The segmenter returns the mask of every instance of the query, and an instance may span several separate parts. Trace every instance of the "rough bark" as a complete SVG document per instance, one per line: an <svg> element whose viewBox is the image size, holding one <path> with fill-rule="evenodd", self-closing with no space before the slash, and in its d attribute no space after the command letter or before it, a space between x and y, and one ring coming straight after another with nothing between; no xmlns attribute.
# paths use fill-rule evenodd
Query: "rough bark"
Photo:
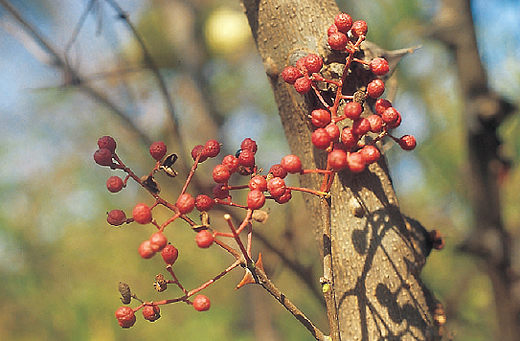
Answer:
<svg viewBox="0 0 520 341"><path fill-rule="evenodd" d="M434 340L438 334L432 319L432 313L436 302L419 280L419 275L430 249L424 228L415 221L404 218L400 211L385 161L379 162L360 174L354 175L346 171L339 174L332 187L330 202L324 202L314 196L305 196L306 207L313 217L314 227L321 248L323 232L330 228L330 247L332 254L333 283L337 321L332 321L331 325L339 324L339 340ZM302 96L278 76L285 66L292 64L300 57L312 52L327 54L326 31L339 11L334 1L328 0L243 0L248 19L274 93L287 139L293 153L301 157L304 167L310 169L324 166L325 156L311 145L311 130L307 116L316 104L312 95ZM301 176L302 187L319 188L321 178L316 175ZM367 43L365 47L365 54L380 55L385 52ZM325 255L329 240L325 239Z"/></svg>

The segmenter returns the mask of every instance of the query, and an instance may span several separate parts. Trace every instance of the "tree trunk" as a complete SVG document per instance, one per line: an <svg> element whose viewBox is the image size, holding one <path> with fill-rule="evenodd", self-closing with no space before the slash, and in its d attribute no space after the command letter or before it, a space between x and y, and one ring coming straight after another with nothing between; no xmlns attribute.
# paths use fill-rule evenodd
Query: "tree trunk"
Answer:
<svg viewBox="0 0 520 341"><path fill-rule="evenodd" d="M339 328L339 335L332 333L333 340L432 340L438 337L439 331L432 317L436 302L418 278L430 249L426 232L421 225L401 214L384 159L377 164L373 164L365 171L359 174L353 174L348 171L340 172L333 184L329 201L308 195L304 196L306 207L312 215L318 242L326 258L329 249L332 256L332 282L335 312L329 315L331 329ZM283 68L309 53L329 54L326 31L339 11L333 0L302 0L298 1L268 0L242 0L255 40L273 89L286 136L292 152L300 157L305 169L324 168L327 153L315 149L311 142L311 127L307 117L317 103L313 95L300 95L279 76ZM319 189L321 178L317 175L303 175L300 180L302 187ZM367 43L364 48L367 55L381 55L385 52ZM330 240L327 232L330 228Z"/></svg>

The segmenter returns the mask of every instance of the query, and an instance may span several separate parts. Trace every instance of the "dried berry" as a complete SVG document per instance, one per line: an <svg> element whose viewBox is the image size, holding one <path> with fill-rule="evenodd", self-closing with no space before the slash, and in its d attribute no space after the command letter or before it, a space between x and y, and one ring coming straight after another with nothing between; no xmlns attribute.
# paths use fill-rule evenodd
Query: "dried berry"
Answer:
<svg viewBox="0 0 520 341"><path fill-rule="evenodd" d="M303 76L302 72L295 67L293 66L288 66L282 71L281 75L285 82L289 84L294 84L297 79Z"/></svg>
<svg viewBox="0 0 520 341"><path fill-rule="evenodd" d="M405 135L401 137L400 137L398 141L398 142L400 146L403 150L411 150L415 149L416 145L416 140L414 136L410 135Z"/></svg>
<svg viewBox="0 0 520 341"><path fill-rule="evenodd" d="M355 153L349 153L347 156L347 161L348 167L352 172L357 173L362 172L365 168L365 163L363 158L361 154L357 152L353 152Z"/></svg>
<svg viewBox="0 0 520 341"><path fill-rule="evenodd" d="M382 76L388 73L389 71L389 65L385 58L375 58L373 59L372 59L369 65L370 69L374 74L378 76Z"/></svg>
<svg viewBox="0 0 520 341"><path fill-rule="evenodd" d="M285 182L282 178L276 177L274 177L267 182L267 188L270 194L274 197L279 197L285 193L286 187Z"/></svg>
<svg viewBox="0 0 520 341"><path fill-rule="evenodd" d="M248 150L252 152L252 153L256 153L258 149L257 143L253 140L250 138L245 138L241 143L241 147L240 145L241 150Z"/></svg>
<svg viewBox="0 0 520 341"><path fill-rule="evenodd" d="M150 240L144 240L140 245L138 249L138 251L141 257L145 259L149 259L153 257L155 255L156 251L154 251L154 249Z"/></svg>
<svg viewBox="0 0 520 341"><path fill-rule="evenodd" d="M148 305L145 305L142 310L143 316L147 321L153 322L160 318L160 310L159 306L152 304Z"/></svg>
<svg viewBox="0 0 520 341"><path fill-rule="evenodd" d="M247 205L249 209L256 210L261 208L265 204L265 200L266 200L265 196L261 191L257 190L253 190L248 193L247 198Z"/></svg>
<svg viewBox="0 0 520 341"><path fill-rule="evenodd" d="M306 68L309 73L318 73L321 69L323 66L323 60L319 55L315 54L310 54L305 57L304 58L304 64Z"/></svg>
<svg viewBox="0 0 520 341"><path fill-rule="evenodd" d="M149 240L151 244L152 249L156 252L158 252L162 251L167 244L168 242L167 237L161 232L156 232L150 236Z"/></svg>
<svg viewBox="0 0 520 341"><path fill-rule="evenodd" d="M269 172L274 177L279 177L283 179L284 178L287 176L287 172L281 164L276 164L270 167Z"/></svg>
<svg viewBox="0 0 520 341"><path fill-rule="evenodd" d="M149 150L151 156L157 161L161 160L166 154L167 150L167 146L161 141L156 141L151 144Z"/></svg>
<svg viewBox="0 0 520 341"><path fill-rule="evenodd" d="M322 128L329 124L331 121L331 116L330 112L324 109L316 109L311 112L311 122L314 126L318 128Z"/></svg>
<svg viewBox="0 0 520 341"><path fill-rule="evenodd" d="M365 164L370 164L378 161L380 157L380 151L375 146L371 145L367 145L360 149L359 152L363 158Z"/></svg>
<svg viewBox="0 0 520 341"><path fill-rule="evenodd" d="M191 155L194 161L196 160L199 155L200 155L199 163L201 163L205 161L208 157L203 154L203 152L204 146L200 145L198 145L194 147L191 152Z"/></svg>
<svg viewBox="0 0 520 341"><path fill-rule="evenodd" d="M348 40L347 36L344 33L340 32L337 32L330 34L328 38L328 43L331 49L334 50L344 50L347 44Z"/></svg>
<svg viewBox="0 0 520 341"><path fill-rule="evenodd" d="M338 30L339 31L345 34L347 34L350 29L351 29L353 22L352 18L349 14L345 13L340 13L334 18L334 23Z"/></svg>
<svg viewBox="0 0 520 341"><path fill-rule="evenodd" d="M220 143L217 141L213 139L206 142L202 151L202 155L210 158L215 157L219 154L220 150Z"/></svg>
<svg viewBox="0 0 520 341"><path fill-rule="evenodd" d="M238 158L233 155L227 155L223 158L222 163L222 165L226 166L228 169L230 173L234 173L238 171L239 165Z"/></svg>
<svg viewBox="0 0 520 341"><path fill-rule="evenodd" d="M347 154L344 150L338 149L334 149L329 153L327 158L327 162L331 169L335 171L339 171L347 167Z"/></svg>
<svg viewBox="0 0 520 341"><path fill-rule="evenodd" d="M120 177L116 176L112 176L108 178L106 184L108 190L113 193L119 192L124 186L124 182L123 181Z"/></svg>
<svg viewBox="0 0 520 341"><path fill-rule="evenodd" d="M229 179L231 174L228 168L228 167L225 166L221 164L220 165L216 165L213 169L213 173L212 173L214 181L217 183L227 183Z"/></svg>
<svg viewBox="0 0 520 341"><path fill-rule="evenodd" d="M123 306L121 307L120 307L116 310L115 315L118 321L119 325L123 328L128 328L132 327L135 323L136 321L136 317L134 313L133 309L127 306Z"/></svg>
<svg viewBox="0 0 520 341"><path fill-rule="evenodd" d="M93 156L94 160L98 165L103 166L110 166L113 164L112 157L112 153L109 149L105 148L101 148L97 150L96 151Z"/></svg>
<svg viewBox="0 0 520 341"><path fill-rule="evenodd" d="M126 222L126 216L123 210L111 210L107 215L107 222L113 226L117 226L121 225Z"/></svg>
<svg viewBox="0 0 520 341"><path fill-rule="evenodd" d="M346 117L352 120L356 120L357 119L361 116L363 109L363 108L360 103L356 102L348 102L344 107L344 113Z"/></svg>
<svg viewBox="0 0 520 341"><path fill-rule="evenodd" d="M256 175L250 179L248 186L251 191L256 190L258 190L262 192L267 191L267 182L266 178L260 175Z"/></svg>
<svg viewBox="0 0 520 341"><path fill-rule="evenodd" d="M248 149L242 149L238 158L239 165L246 167L254 167L254 166L256 162L255 160L255 156L254 152Z"/></svg>
<svg viewBox="0 0 520 341"><path fill-rule="evenodd" d="M104 136L100 138L99 138L97 142L98 146L100 149L105 148L111 151L111 153L114 153L117 145L116 146L116 141L110 136Z"/></svg>
<svg viewBox="0 0 520 341"><path fill-rule="evenodd" d="M368 26L366 22L362 20L356 20L352 25L351 29L352 35L356 38L363 36L366 36L368 30Z"/></svg>
<svg viewBox="0 0 520 341"><path fill-rule="evenodd" d="M195 202L195 207L196 207L198 211L202 212L211 210L214 204L214 200L208 196L203 194L201 194L196 197Z"/></svg>
<svg viewBox="0 0 520 341"><path fill-rule="evenodd" d="M319 149L325 149L329 147L332 141L329 134L328 133L325 129L326 128L318 128L312 133L311 137L311 141L314 146Z"/></svg>
<svg viewBox="0 0 520 341"><path fill-rule="evenodd" d="M295 81L294 86L295 89L298 93L303 94L307 93L311 90L312 86L312 82L309 78L304 76L304 77L299 78Z"/></svg>
<svg viewBox="0 0 520 341"><path fill-rule="evenodd" d="M383 81L379 79L373 79L367 86L367 95L372 98L377 98L381 96L384 93L385 89L385 85Z"/></svg>

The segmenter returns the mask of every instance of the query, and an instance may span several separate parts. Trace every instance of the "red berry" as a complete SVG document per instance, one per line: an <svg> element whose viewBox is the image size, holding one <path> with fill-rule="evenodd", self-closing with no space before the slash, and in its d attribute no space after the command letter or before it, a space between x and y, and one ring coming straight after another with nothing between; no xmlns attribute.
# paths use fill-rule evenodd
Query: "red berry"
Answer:
<svg viewBox="0 0 520 341"><path fill-rule="evenodd" d="M386 109L381 116L382 120L386 123L389 124L395 123L397 121L400 114L399 113L394 107L390 107Z"/></svg>
<svg viewBox="0 0 520 341"><path fill-rule="evenodd" d="M194 298L193 303L193 307L198 311L206 311L210 309L210 300L204 295L198 295Z"/></svg>
<svg viewBox="0 0 520 341"><path fill-rule="evenodd" d="M302 168L302 166L301 161L299 157L295 155L287 155L282 158L281 163L282 167L288 172L292 174L299 173L301 172Z"/></svg>
<svg viewBox="0 0 520 341"><path fill-rule="evenodd" d="M161 252L161 255L163 259L166 264L173 265L177 259L178 257L178 249L171 244L167 244L163 249Z"/></svg>
<svg viewBox="0 0 520 341"><path fill-rule="evenodd" d="M144 240L140 245L138 249L138 251L141 257L145 259L149 259L153 257L155 255L156 251L154 251L154 249L150 240Z"/></svg>
<svg viewBox="0 0 520 341"><path fill-rule="evenodd" d="M224 187L226 185L220 184L213 188L213 194L214 198L223 199L225 199L229 197L229 190Z"/></svg>
<svg viewBox="0 0 520 341"><path fill-rule="evenodd" d="M327 31L327 35L329 36L333 34L334 33L338 33L338 29L336 25L334 24L330 25Z"/></svg>
<svg viewBox="0 0 520 341"><path fill-rule="evenodd" d="M231 174L237 172L239 165L238 158L233 155L227 155L223 158L222 163L222 165L226 166Z"/></svg>
<svg viewBox="0 0 520 341"><path fill-rule="evenodd" d="M360 153L354 152L355 153L350 153L347 155L347 159L348 167L352 172L357 173L362 172L365 168L365 164L364 159Z"/></svg>
<svg viewBox="0 0 520 341"><path fill-rule="evenodd" d="M308 54L304 59L304 64L306 68L309 73L318 73L321 69L323 65L323 60L319 55L315 54Z"/></svg>
<svg viewBox="0 0 520 341"><path fill-rule="evenodd" d="M200 155L199 163L205 162L204 161L208 158L203 153L204 146L200 145L198 145L194 147L191 152L191 155L194 161L196 160L199 155Z"/></svg>
<svg viewBox="0 0 520 341"><path fill-rule="evenodd" d="M346 117L352 120L356 120L360 117L363 110L363 108L361 104L357 102L348 102L344 107L344 113Z"/></svg>
<svg viewBox="0 0 520 341"><path fill-rule="evenodd" d="M388 73L389 71L389 65L386 59L382 58L376 58L372 59L369 65L370 69L374 74L378 76L382 76Z"/></svg>
<svg viewBox="0 0 520 341"><path fill-rule="evenodd" d="M96 151L93 156L96 163L101 166L110 166L113 164L112 159L112 153L109 149L105 148L101 148L97 150Z"/></svg>
<svg viewBox="0 0 520 341"><path fill-rule="evenodd" d="M331 49L334 50L344 50L347 44L348 40L347 36L344 33L338 32L329 35L328 39L328 43Z"/></svg>
<svg viewBox="0 0 520 341"><path fill-rule="evenodd" d="M385 85L383 81L379 79L373 79L367 86L367 95L373 98L377 98L381 96L384 93L385 89Z"/></svg>
<svg viewBox="0 0 520 341"><path fill-rule="evenodd" d="M297 92L301 94L303 94L307 93L311 90L312 86L312 81L307 77L301 77L295 81L294 86Z"/></svg>
<svg viewBox="0 0 520 341"><path fill-rule="evenodd" d="M151 156L157 161L161 160L166 154L167 150L167 146L161 141L156 141L151 144L149 150Z"/></svg>
<svg viewBox="0 0 520 341"><path fill-rule="evenodd" d="M256 175L250 179L248 186L251 191L256 190L258 190L262 192L267 191L267 182L266 178L260 175Z"/></svg>
<svg viewBox="0 0 520 341"><path fill-rule="evenodd" d="M97 142L98 146L100 149L105 148L109 150L113 153L115 152L116 146L116 141L110 136L104 136L100 138L99 138Z"/></svg>
<svg viewBox="0 0 520 341"><path fill-rule="evenodd" d="M151 244L152 249L156 252L160 252L167 245L168 241L166 236L161 232L156 232L150 236L149 240Z"/></svg>
<svg viewBox="0 0 520 341"><path fill-rule="evenodd" d="M362 117L354 121L354 122L352 126L353 133L359 136L361 136L365 134L369 131L370 131L371 127L370 123L367 118Z"/></svg>
<svg viewBox="0 0 520 341"><path fill-rule="evenodd" d="M133 219L137 222L141 224L146 224L151 222L152 220L152 215L150 207L143 203L139 203L134 206L132 213Z"/></svg>
<svg viewBox="0 0 520 341"><path fill-rule="evenodd" d="M286 187L285 182L282 178L276 177L274 177L267 182L267 188L270 194L274 197L279 197L285 193Z"/></svg>
<svg viewBox="0 0 520 341"><path fill-rule="evenodd" d="M347 167L347 154L344 150L340 149L333 149L328 155L327 160L328 164L333 170L338 171L343 169Z"/></svg>
<svg viewBox="0 0 520 341"><path fill-rule="evenodd" d="M416 145L416 140L414 136L410 135L405 135L400 138L399 138L398 142L400 146L403 150L411 150L415 149Z"/></svg>
<svg viewBox="0 0 520 341"><path fill-rule="evenodd" d="M283 179L284 178L287 176L287 172L284 167L280 164L276 164L270 167L269 173L273 175L273 177L279 177Z"/></svg>
<svg viewBox="0 0 520 341"><path fill-rule="evenodd" d="M351 29L352 35L356 38L360 37L361 36L366 36L368 29L367 23L366 22L361 20L356 20L352 25Z"/></svg>
<svg viewBox="0 0 520 341"><path fill-rule="evenodd" d="M352 18L349 14L345 13L340 13L335 17L334 22L335 25L339 31L345 34L351 29L353 22Z"/></svg>
<svg viewBox="0 0 520 341"><path fill-rule="evenodd" d="M238 157L238 161L241 166L248 167L254 167L255 163L255 156L254 152L248 149L242 149Z"/></svg>
<svg viewBox="0 0 520 341"><path fill-rule="evenodd" d="M107 222L112 225L117 226L121 225L126 222L126 216L123 210L111 210L107 215Z"/></svg>
<svg viewBox="0 0 520 341"><path fill-rule="evenodd" d="M338 126L334 123L330 123L324 128L328 134L331 140L332 141L336 141L339 139L340 135L340 131Z"/></svg>
<svg viewBox="0 0 520 341"><path fill-rule="evenodd" d="M353 131L352 127L347 127L342 130L341 135L341 141L346 149L350 149L357 145L359 138Z"/></svg>
<svg viewBox="0 0 520 341"><path fill-rule="evenodd" d="M378 133L382 131L382 126L383 122L381 117L378 115L374 114L367 117L367 119L370 124L370 131L376 133Z"/></svg>
<svg viewBox="0 0 520 341"><path fill-rule="evenodd" d="M365 163L366 164L370 164L378 161L380 157L380 151L375 146L371 145L365 145L359 152L363 158Z"/></svg>
<svg viewBox="0 0 520 341"><path fill-rule="evenodd" d="M231 175L229 169L225 166L220 164L215 166L212 173L214 181L217 183L227 183Z"/></svg>
<svg viewBox="0 0 520 341"><path fill-rule="evenodd" d="M332 140L331 140L330 136L327 131L323 128L318 128L312 133L311 137L311 141L314 146L319 149L324 149L328 148Z"/></svg>
<svg viewBox="0 0 520 341"><path fill-rule="evenodd" d="M127 306L123 306L121 307L120 307L116 310L115 315L117 319L120 326L124 328L128 328L132 327L135 323L136 321L136 317L134 313L133 309Z"/></svg>
<svg viewBox="0 0 520 341"><path fill-rule="evenodd" d="M145 305L142 310L143 316L147 321L153 322L160 318L160 310L159 306L155 305Z"/></svg>
<svg viewBox="0 0 520 341"><path fill-rule="evenodd" d="M106 184L108 190L113 193L119 192L124 186L123 180L120 177L116 176L112 176L107 179Z"/></svg>
<svg viewBox="0 0 520 341"><path fill-rule="evenodd" d="M251 152L256 153L258 148L257 143L253 140L250 138L245 138L241 143L241 147L240 145L241 150L250 150Z"/></svg>
<svg viewBox="0 0 520 341"><path fill-rule="evenodd" d="M292 197L292 192L290 189L286 188L285 192L281 196L277 197L274 198L275 201L280 204L284 204L288 202L289 202Z"/></svg>
<svg viewBox="0 0 520 341"><path fill-rule="evenodd" d="M387 126L390 129L394 129L398 127L401 124L402 120L401 114L398 111L397 113L397 119L393 122L388 123Z"/></svg>
<svg viewBox="0 0 520 341"><path fill-rule="evenodd" d="M203 211L210 211L214 204L214 200L208 196L204 194L201 194L196 197L195 202L195 207L196 207L198 211L202 212Z"/></svg>
<svg viewBox="0 0 520 341"><path fill-rule="evenodd" d="M180 195L178 199L177 198L176 206L181 214L187 214L191 212L195 206L195 198L193 198L189 193L185 193L181 195Z"/></svg>
<svg viewBox="0 0 520 341"><path fill-rule="evenodd" d="M391 102L385 99L378 99L375 104L375 110L376 114L381 115L385 112L384 111L392 106Z"/></svg>
<svg viewBox="0 0 520 341"><path fill-rule="evenodd" d="M198 232L195 239L198 246L198 247L203 248L209 248L212 244L214 240L212 233L207 230L201 230L203 231Z"/></svg>
<svg viewBox="0 0 520 341"><path fill-rule="evenodd" d="M297 79L303 76L302 72L295 67L293 66L288 66L282 71L281 75L285 82L289 84L294 84Z"/></svg>
<svg viewBox="0 0 520 341"><path fill-rule="evenodd" d="M301 57L303 58L298 59L296 63L296 68L302 72L304 74L308 74L308 72L307 68L305 64L305 57Z"/></svg>
<svg viewBox="0 0 520 341"><path fill-rule="evenodd" d="M262 208L265 203L265 199L266 201L265 195L259 190L253 190L248 193L247 198L247 205L249 209L256 210Z"/></svg>
<svg viewBox="0 0 520 341"><path fill-rule="evenodd" d="M220 151L220 143L214 139L212 140L207 141L202 151L202 155L212 158L218 155Z"/></svg>
<svg viewBox="0 0 520 341"><path fill-rule="evenodd" d="M330 112L324 109L316 109L311 112L311 121L314 126L318 128L320 128L324 127L330 123L331 121L331 116Z"/></svg>

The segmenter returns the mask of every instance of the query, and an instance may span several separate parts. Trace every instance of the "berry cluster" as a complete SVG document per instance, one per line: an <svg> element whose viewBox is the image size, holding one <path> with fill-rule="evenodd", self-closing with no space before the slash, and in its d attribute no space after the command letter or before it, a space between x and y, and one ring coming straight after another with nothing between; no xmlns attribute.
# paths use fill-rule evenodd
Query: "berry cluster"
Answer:
<svg viewBox="0 0 520 341"><path fill-rule="evenodd" d="M348 169L353 172L362 172L367 165L378 161L380 152L375 143L387 135L397 142L403 150L413 150L417 143L413 136L407 135L397 138L389 132L401 124L402 116L388 100L380 98L385 90L385 83L380 77L389 73L390 69L388 62L383 58L378 57L368 61L357 58L357 54L368 30L367 23L361 20L355 21L346 13L340 13L335 18L334 22L327 31L328 37L328 44L333 53L338 54L344 58L345 66L340 79L328 79L320 74L324 67L324 59L316 54L310 54L298 60L295 66L287 66L280 75L286 83L293 85L298 93L305 94L313 90L318 98L322 107L314 109L309 116L311 124L314 128L311 138L313 146L328 151L327 169L334 171ZM353 93L349 94L344 93L348 82L348 75L353 73L355 63L361 65L366 72L367 82ZM335 94L325 99L323 88L320 84L328 84ZM371 110L365 108L365 101L367 107L372 106Z"/></svg>

